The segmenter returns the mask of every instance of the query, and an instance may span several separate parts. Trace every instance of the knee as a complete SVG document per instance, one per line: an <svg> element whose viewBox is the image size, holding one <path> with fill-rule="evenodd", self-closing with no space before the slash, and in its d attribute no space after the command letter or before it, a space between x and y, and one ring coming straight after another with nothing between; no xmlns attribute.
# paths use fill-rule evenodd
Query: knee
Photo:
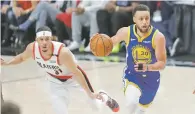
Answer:
<svg viewBox="0 0 195 114"><path fill-rule="evenodd" d="M141 95L141 94L140 90L132 85L128 85L130 86L127 86L125 93L126 99L126 105L128 106L132 105L137 104L139 103L139 99Z"/></svg>

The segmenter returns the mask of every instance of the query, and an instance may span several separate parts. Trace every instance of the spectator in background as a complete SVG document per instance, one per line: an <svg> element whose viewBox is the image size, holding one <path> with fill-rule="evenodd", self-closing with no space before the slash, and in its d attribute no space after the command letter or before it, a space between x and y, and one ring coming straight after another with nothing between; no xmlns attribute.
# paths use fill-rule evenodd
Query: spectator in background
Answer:
<svg viewBox="0 0 195 114"><path fill-rule="evenodd" d="M1 45L2 47L7 46L9 46L11 43L10 38L12 34L12 30L9 29L9 22L6 15L7 10L10 6L10 1L1 1Z"/></svg>
<svg viewBox="0 0 195 114"><path fill-rule="evenodd" d="M7 12L8 18L11 24L15 26L17 26L24 22L29 16L31 13L35 8L38 2L38 0L27 1L13 0L12 3L12 8L11 6L8 10L10 11Z"/></svg>
<svg viewBox="0 0 195 114"><path fill-rule="evenodd" d="M171 56L172 56L174 52L171 52L175 50L172 50L174 36L173 33L172 33L175 28L175 27L174 23L175 19L173 19L173 13L174 15L173 6L174 5L173 2L169 1L159 1L157 2L156 3L156 10L155 10L151 19L151 24L165 35L166 41L166 47Z"/></svg>
<svg viewBox="0 0 195 114"><path fill-rule="evenodd" d="M126 1L117 0L115 1L109 1L106 5L104 9L98 11L97 14L97 21L99 29L99 32L102 33L106 34L110 36L113 36L117 32L119 28L131 25L132 24L133 24L132 10L139 4L139 2L124 0ZM113 50L114 52L118 52L119 50L119 45L116 45Z"/></svg>
<svg viewBox="0 0 195 114"><path fill-rule="evenodd" d="M44 26L48 24L50 21L50 24L53 24L55 21L57 13L58 15L61 11L56 7L60 4L53 4L47 1L40 1L40 2L35 9L30 15L28 19L24 22L17 26L12 26L13 29L18 30L26 31L30 26L30 25L36 21L36 29L42 26ZM61 3L63 3L62 1Z"/></svg>
<svg viewBox="0 0 195 114"><path fill-rule="evenodd" d="M63 12L62 12L56 16L55 26L57 31L56 32L57 38L58 36L58 41L61 42L63 42L67 47L70 44L71 40L71 27L72 27L71 23L72 13L74 10L74 8L76 8L80 2L80 0L75 0L77 1L66 1L66 2L63 6Z"/></svg>
<svg viewBox="0 0 195 114"><path fill-rule="evenodd" d="M72 38L73 42L67 47L71 50L75 50L80 48L81 44L81 35L82 27L85 26L90 27L90 37L93 37L91 36L99 31L98 28L96 18L96 12L104 7L105 3L107 3L108 2L104 0L96 1L95 1L84 0L80 2L77 8L73 9L72 18ZM90 50L90 49L89 45L83 50L89 52Z"/></svg>
<svg viewBox="0 0 195 114"><path fill-rule="evenodd" d="M9 26L13 25L16 26L25 21L36 6L38 2L39 1L34 0L30 1L13 0L11 0L9 5L7 5L1 9L4 9L1 12L5 14L6 18L6 21L7 25L5 26L3 39L4 39L2 43L2 46L9 46L11 43L11 38L13 35L13 29Z"/></svg>

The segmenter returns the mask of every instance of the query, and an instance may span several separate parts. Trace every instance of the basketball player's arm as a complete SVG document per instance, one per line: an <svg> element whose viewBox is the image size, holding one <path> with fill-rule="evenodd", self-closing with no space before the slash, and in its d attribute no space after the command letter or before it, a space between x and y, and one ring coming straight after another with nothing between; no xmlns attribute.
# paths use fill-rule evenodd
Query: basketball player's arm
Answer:
<svg viewBox="0 0 195 114"><path fill-rule="evenodd" d="M166 40L163 34L159 32L156 36L154 40L155 48L155 55L157 59L157 62L153 64L149 64L148 66L148 70L151 71L156 71L163 70L165 68L167 56L166 55Z"/></svg>
<svg viewBox="0 0 195 114"><path fill-rule="evenodd" d="M25 51L18 55L14 57L14 58L7 62L2 63L2 65L6 65L4 66L10 65L14 65L19 64L31 57L32 57L33 47L33 43L29 44L26 48Z"/></svg>
<svg viewBox="0 0 195 114"><path fill-rule="evenodd" d="M89 88L86 81L85 80L84 76L80 70L78 69L77 65L74 60L72 56L72 52L68 49L64 47L61 49L61 51L59 56L59 60L60 64L65 65L69 71L70 71L74 74L76 79L78 82L87 93L89 95L93 94L92 93Z"/></svg>
<svg viewBox="0 0 195 114"><path fill-rule="evenodd" d="M117 31L116 36L115 34L112 38L113 46L114 46L122 41L125 41L125 43L128 43L128 38L129 40L128 35L128 29L129 31L128 27L125 27L121 28Z"/></svg>

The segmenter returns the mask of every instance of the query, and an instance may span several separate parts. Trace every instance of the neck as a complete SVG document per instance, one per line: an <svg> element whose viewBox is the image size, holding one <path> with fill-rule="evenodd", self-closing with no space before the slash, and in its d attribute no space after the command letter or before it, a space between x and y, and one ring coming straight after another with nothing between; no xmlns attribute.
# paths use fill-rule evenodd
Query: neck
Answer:
<svg viewBox="0 0 195 114"><path fill-rule="evenodd" d="M144 33L140 31L137 27L135 28L137 35L139 35L141 37L145 36L149 31L151 29L151 25L148 29L148 31Z"/></svg>

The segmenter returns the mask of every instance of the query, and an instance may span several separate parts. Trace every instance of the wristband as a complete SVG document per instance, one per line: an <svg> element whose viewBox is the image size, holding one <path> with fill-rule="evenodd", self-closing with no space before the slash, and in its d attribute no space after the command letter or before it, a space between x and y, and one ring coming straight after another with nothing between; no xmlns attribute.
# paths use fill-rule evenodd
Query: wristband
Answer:
<svg viewBox="0 0 195 114"><path fill-rule="evenodd" d="M147 67L146 71L149 71L149 68L147 63L146 67Z"/></svg>
<svg viewBox="0 0 195 114"><path fill-rule="evenodd" d="M140 63L138 65L138 70L143 70L143 65L144 64Z"/></svg>

